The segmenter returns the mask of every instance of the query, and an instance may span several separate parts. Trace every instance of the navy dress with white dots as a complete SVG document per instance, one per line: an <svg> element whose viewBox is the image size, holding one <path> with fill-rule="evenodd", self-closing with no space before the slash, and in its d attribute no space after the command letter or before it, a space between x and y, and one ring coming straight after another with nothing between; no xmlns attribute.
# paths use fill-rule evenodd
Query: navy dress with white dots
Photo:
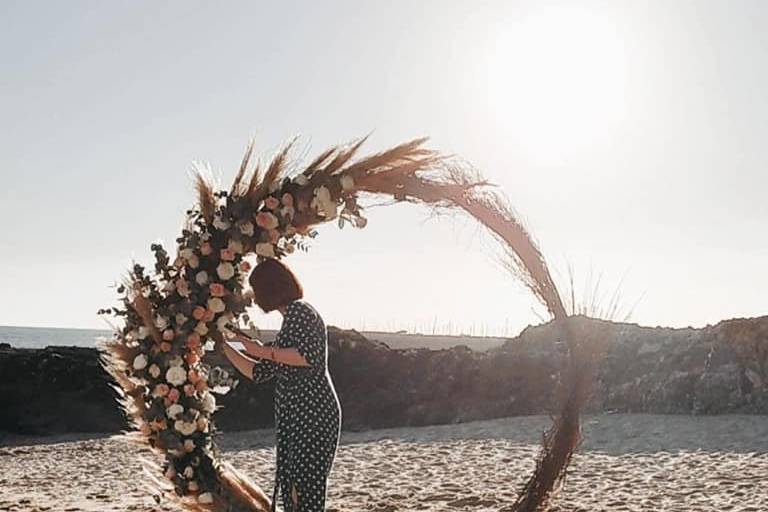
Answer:
<svg viewBox="0 0 768 512"><path fill-rule="evenodd" d="M274 343L277 348L294 348L307 360L308 367L291 366L266 360L259 360L253 370L254 382L262 382L275 377L275 414L277 445L277 468L272 510L276 509L276 498L279 492L284 512L324 512L325 506L327 479L332 467L340 435L341 409L327 366L327 331L323 320L313 307L302 300L290 302L287 307L283 323ZM294 507L291 486L295 486L298 496L298 507Z"/></svg>

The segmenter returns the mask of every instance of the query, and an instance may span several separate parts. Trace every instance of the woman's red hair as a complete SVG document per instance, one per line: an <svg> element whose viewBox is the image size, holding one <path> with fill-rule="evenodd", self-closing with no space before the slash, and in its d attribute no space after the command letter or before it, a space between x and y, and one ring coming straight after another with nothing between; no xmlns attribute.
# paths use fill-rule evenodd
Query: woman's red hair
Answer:
<svg viewBox="0 0 768 512"><path fill-rule="evenodd" d="M255 303L265 312L273 311L303 297L303 288L294 273L284 264L276 259L269 258L256 265L249 277L249 282L253 290Z"/></svg>

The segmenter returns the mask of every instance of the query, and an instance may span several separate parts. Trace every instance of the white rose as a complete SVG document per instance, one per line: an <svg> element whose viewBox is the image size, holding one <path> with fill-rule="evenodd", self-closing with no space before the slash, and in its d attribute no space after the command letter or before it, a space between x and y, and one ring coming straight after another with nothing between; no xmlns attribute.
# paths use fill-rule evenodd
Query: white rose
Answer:
<svg viewBox="0 0 768 512"><path fill-rule="evenodd" d="M349 191L353 190L355 185L354 180L351 176L347 175L341 177L340 182L341 186L344 191Z"/></svg>
<svg viewBox="0 0 768 512"><path fill-rule="evenodd" d="M201 286L203 286L207 284L209 279L208 274L206 271L201 271L196 274L195 279L196 283Z"/></svg>
<svg viewBox="0 0 768 512"><path fill-rule="evenodd" d="M233 265L229 262L221 262L217 267L217 273L220 278L225 281L229 280L233 277L235 273L235 269Z"/></svg>
<svg viewBox="0 0 768 512"><path fill-rule="evenodd" d="M201 504L213 504L214 500L213 495L209 492L205 492L207 493L203 493L198 496L197 501Z"/></svg>
<svg viewBox="0 0 768 512"><path fill-rule="evenodd" d="M216 324L218 330L221 331L225 329L226 328L226 324L230 322L232 317L232 315L223 315L217 319Z"/></svg>
<svg viewBox="0 0 768 512"><path fill-rule="evenodd" d="M186 382L187 378L187 374L182 366L171 366L166 373L166 379L171 385L176 386L181 386Z"/></svg>
<svg viewBox="0 0 768 512"><path fill-rule="evenodd" d="M246 222L239 225L239 229L242 234L248 236L253 236L254 232L254 227L252 223L250 222Z"/></svg>
<svg viewBox="0 0 768 512"><path fill-rule="evenodd" d="M202 337L208 334L209 330L205 322L197 322L199 323L195 326L194 331L195 332Z"/></svg>
<svg viewBox="0 0 768 512"><path fill-rule="evenodd" d="M269 243L256 243L255 250L256 254L261 256L274 258L275 256L274 247Z"/></svg>
<svg viewBox="0 0 768 512"><path fill-rule="evenodd" d="M181 356L177 355L172 357L169 361L169 366L173 367L178 366L182 366L184 362Z"/></svg>
<svg viewBox="0 0 768 512"><path fill-rule="evenodd" d="M315 196L309 205L318 212L318 214L328 219L332 219L336 217L337 211L337 206L335 202L331 197L329 189L324 186L322 186L315 189L314 194Z"/></svg>
<svg viewBox="0 0 768 512"><path fill-rule="evenodd" d="M221 298L216 297L210 298L207 302L208 308L215 313L220 313L226 310L226 306L224 302Z"/></svg>
<svg viewBox="0 0 768 512"><path fill-rule="evenodd" d="M168 325L168 321L167 317L159 316L155 318L155 326L160 330L164 330Z"/></svg>
<svg viewBox="0 0 768 512"><path fill-rule="evenodd" d="M188 479L192 478L194 475L194 470L191 466L187 466L184 470L183 473L184 477Z"/></svg>
<svg viewBox="0 0 768 512"><path fill-rule="evenodd" d="M133 364L133 368L136 370L140 370L145 369L148 363L148 359L147 356L143 354L138 354L134 359Z"/></svg>
<svg viewBox="0 0 768 512"><path fill-rule="evenodd" d="M216 229L221 230L226 230L230 227L230 223L222 218L219 214L214 217L213 225Z"/></svg>
<svg viewBox="0 0 768 512"><path fill-rule="evenodd" d="M241 254L244 252L244 248L242 242L235 240L230 240L228 243L228 248L233 252L236 254Z"/></svg>
<svg viewBox="0 0 768 512"><path fill-rule="evenodd" d="M308 183L308 179L306 175L302 174L298 174L293 180L297 185L302 186L306 185Z"/></svg>
<svg viewBox="0 0 768 512"><path fill-rule="evenodd" d="M180 420L176 420L174 423L174 428L179 432L184 435L190 435L196 432L197 426L195 422L188 422Z"/></svg>
<svg viewBox="0 0 768 512"><path fill-rule="evenodd" d="M147 338L150 334L150 331L148 327L144 326L140 326L138 330L138 339L143 339Z"/></svg>
<svg viewBox="0 0 768 512"><path fill-rule="evenodd" d="M216 407L216 400L213 394L209 392L205 392L207 393L202 397L201 403L202 409L206 414L211 414L215 411Z"/></svg>
<svg viewBox="0 0 768 512"><path fill-rule="evenodd" d="M166 413L167 417L175 421L184 411L184 407L179 404L174 404L167 408Z"/></svg>
<svg viewBox="0 0 768 512"><path fill-rule="evenodd" d="M161 373L160 369L156 364L152 364L149 368L148 372L154 379L158 378Z"/></svg>

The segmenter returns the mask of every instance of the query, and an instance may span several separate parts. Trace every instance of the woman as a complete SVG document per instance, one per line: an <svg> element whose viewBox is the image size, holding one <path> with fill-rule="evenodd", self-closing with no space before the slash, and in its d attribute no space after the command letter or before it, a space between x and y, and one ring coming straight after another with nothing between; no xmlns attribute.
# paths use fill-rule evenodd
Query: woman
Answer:
<svg viewBox="0 0 768 512"><path fill-rule="evenodd" d="M236 339L244 344L248 357L225 341L220 345L225 355L237 370L258 383L275 377L275 415L277 442L277 469L272 511L279 491L285 512L323 512L325 508L327 478L331 470L340 434L341 410L327 366L327 333L325 325L319 314L303 300L303 290L295 275L282 263L274 259L267 259L255 267L249 278L257 305L266 312L277 310L283 315L283 322L273 345L265 345L239 334Z"/></svg>

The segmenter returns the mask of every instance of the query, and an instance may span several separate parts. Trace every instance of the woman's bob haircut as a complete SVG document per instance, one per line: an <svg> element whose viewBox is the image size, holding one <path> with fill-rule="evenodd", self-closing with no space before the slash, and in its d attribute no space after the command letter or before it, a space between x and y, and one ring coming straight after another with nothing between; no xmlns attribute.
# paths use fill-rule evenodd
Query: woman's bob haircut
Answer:
<svg viewBox="0 0 768 512"><path fill-rule="evenodd" d="M276 259L269 258L256 265L249 277L249 281L254 293L254 301L263 311L267 313L288 305L292 302L303 298L303 288L294 273L284 264Z"/></svg>

